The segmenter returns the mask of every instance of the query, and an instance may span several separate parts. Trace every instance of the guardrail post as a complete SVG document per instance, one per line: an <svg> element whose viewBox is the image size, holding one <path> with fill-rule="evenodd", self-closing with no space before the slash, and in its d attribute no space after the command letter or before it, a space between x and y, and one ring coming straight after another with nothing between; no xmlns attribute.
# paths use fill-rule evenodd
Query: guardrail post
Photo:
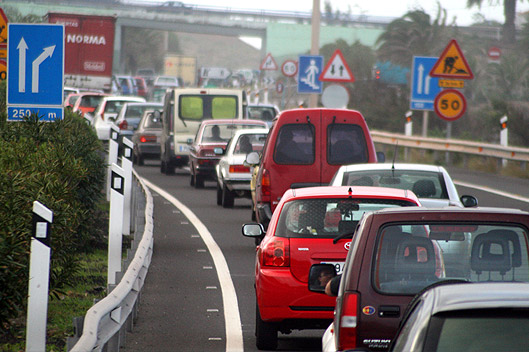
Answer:
<svg viewBox="0 0 529 352"><path fill-rule="evenodd" d="M31 242L31 248L29 270L28 300L27 313L26 342L26 352L46 351L46 328L48 304L50 260L51 253L50 242L51 224L53 220L53 212L37 201L33 202L33 228Z"/></svg>
<svg viewBox="0 0 529 352"><path fill-rule="evenodd" d="M107 201L111 200L110 199L111 178L112 166L113 163L117 163L118 159L118 154L119 146L118 142L119 136L119 128L112 124L110 132L110 136L108 148L108 161L107 166L108 164L107 175L107 184L106 191Z"/></svg>
<svg viewBox="0 0 529 352"><path fill-rule="evenodd" d="M500 145L507 147L508 145L508 131L507 124L508 118L505 114L500 120L501 127L500 136ZM507 159L502 159L502 166L506 168L507 163Z"/></svg>
<svg viewBox="0 0 529 352"><path fill-rule="evenodd" d="M124 185L124 170L114 163L111 165L112 169L111 176L110 215L109 221L108 264L108 273L107 284L110 286L116 284L116 272L121 272L121 265L123 226Z"/></svg>
<svg viewBox="0 0 529 352"><path fill-rule="evenodd" d="M405 116L406 120L404 128L405 132L405 136L412 136L413 125L412 118L413 112L410 110L406 112ZM404 148L404 160L408 161L408 156L409 148L405 147L407 148Z"/></svg>
<svg viewBox="0 0 529 352"><path fill-rule="evenodd" d="M120 150L121 162L121 166L124 171L124 198L123 221L123 235L130 235L131 231L131 202L132 198L131 194L132 190L132 166L133 168L132 157L133 143L129 138L124 137L122 141L122 147Z"/></svg>

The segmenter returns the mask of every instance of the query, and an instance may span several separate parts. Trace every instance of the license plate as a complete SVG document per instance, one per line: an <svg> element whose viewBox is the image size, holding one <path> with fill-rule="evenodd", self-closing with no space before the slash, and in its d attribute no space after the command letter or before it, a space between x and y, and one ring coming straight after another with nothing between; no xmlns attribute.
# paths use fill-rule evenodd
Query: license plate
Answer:
<svg viewBox="0 0 529 352"><path fill-rule="evenodd" d="M179 148L179 152L188 152L189 150L189 146L185 145L180 145Z"/></svg>
<svg viewBox="0 0 529 352"><path fill-rule="evenodd" d="M338 275L342 274L345 262L321 262L321 264L329 264L334 266L337 274Z"/></svg>

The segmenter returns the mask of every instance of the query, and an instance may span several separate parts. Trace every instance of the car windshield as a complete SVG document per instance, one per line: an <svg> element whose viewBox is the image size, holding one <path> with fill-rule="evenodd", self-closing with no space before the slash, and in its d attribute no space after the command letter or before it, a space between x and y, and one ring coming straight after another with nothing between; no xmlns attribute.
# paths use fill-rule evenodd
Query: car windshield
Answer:
<svg viewBox="0 0 529 352"><path fill-rule="evenodd" d="M425 287L440 280L453 279L474 282L490 281L509 282L529 282L528 239L527 229L510 224L474 223L401 223L384 227L379 230L376 260L373 270L374 286L378 291L388 294L416 294Z"/></svg>
<svg viewBox="0 0 529 352"><path fill-rule="evenodd" d="M250 119L254 119L266 121L272 121L276 114L276 110L272 107L260 106L249 106L248 109L248 115Z"/></svg>
<svg viewBox="0 0 529 352"><path fill-rule="evenodd" d="M230 119L237 118L238 111L237 107L238 103L238 97L224 95L220 96L216 95L181 95L179 99L179 117L185 120L222 119Z"/></svg>
<svg viewBox="0 0 529 352"><path fill-rule="evenodd" d="M342 181L342 185L371 186L396 188L406 190L411 190L420 198L448 199L448 194L442 173L416 170L367 170L363 171L358 171L344 172Z"/></svg>
<svg viewBox="0 0 529 352"><path fill-rule="evenodd" d="M428 349L438 352L469 351L489 352L498 351L529 351L529 339L527 339L527 332L529 328L529 311L503 308L501 309L489 309L471 310L459 312L442 313L432 318L432 325L436 334L427 338L435 340L431 342L436 348ZM486 335L490 338L482 338Z"/></svg>
<svg viewBox="0 0 529 352"><path fill-rule="evenodd" d="M233 154L238 155L245 155L251 152L261 152L263 148L266 138L267 134L244 134L240 135L235 146Z"/></svg>
<svg viewBox="0 0 529 352"><path fill-rule="evenodd" d="M218 125L209 125L205 126L203 131L202 136L201 142L210 143L227 143L233 136L237 130L243 129L260 128L265 127L261 125L249 124L220 124Z"/></svg>
<svg viewBox="0 0 529 352"><path fill-rule="evenodd" d="M349 199L339 198L331 198L327 199L306 199L290 201L283 206L277 227L276 236L282 237L299 238L312 238L316 237L327 238L333 238L340 234L353 233L359 220L365 212L379 210L385 208L408 206L415 206L416 204L408 201L388 199L362 198Z"/></svg>

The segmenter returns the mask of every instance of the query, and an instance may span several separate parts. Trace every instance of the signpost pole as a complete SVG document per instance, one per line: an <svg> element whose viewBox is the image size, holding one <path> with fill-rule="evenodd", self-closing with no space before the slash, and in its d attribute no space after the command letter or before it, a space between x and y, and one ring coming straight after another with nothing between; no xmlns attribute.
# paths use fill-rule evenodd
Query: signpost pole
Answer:
<svg viewBox="0 0 529 352"><path fill-rule="evenodd" d="M429 112L428 110L424 110L423 113L423 118L422 131L422 135L423 137L427 137L428 125Z"/></svg>
<svg viewBox="0 0 529 352"><path fill-rule="evenodd" d="M319 45L320 23L320 0L313 0L312 23L311 22L312 27L311 38L311 52L310 50L311 55L319 55ZM310 94L308 107L312 108L316 108L318 105L318 94L312 93L314 94Z"/></svg>

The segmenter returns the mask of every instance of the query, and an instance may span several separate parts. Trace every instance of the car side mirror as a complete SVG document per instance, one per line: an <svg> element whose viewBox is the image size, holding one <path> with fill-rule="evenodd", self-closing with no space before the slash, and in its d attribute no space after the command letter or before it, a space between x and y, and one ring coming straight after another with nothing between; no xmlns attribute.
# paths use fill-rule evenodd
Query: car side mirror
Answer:
<svg viewBox="0 0 529 352"><path fill-rule="evenodd" d="M224 150L224 149L220 147L217 147L213 149L214 154L217 155L223 155L225 151Z"/></svg>
<svg viewBox="0 0 529 352"><path fill-rule="evenodd" d="M309 274L308 287L309 291L314 292L321 293L325 293L325 288L328 282L337 275L335 266L331 264L313 264L310 269Z"/></svg>
<svg viewBox="0 0 529 352"><path fill-rule="evenodd" d="M460 197L460 199L464 207L477 207L478 205L478 201L476 197L469 195L464 195Z"/></svg>
<svg viewBox="0 0 529 352"><path fill-rule="evenodd" d="M260 157L258 152L249 152L251 153L247 154L245 162L249 165L258 165L260 161Z"/></svg>
<svg viewBox="0 0 529 352"><path fill-rule="evenodd" d="M193 143L193 139L192 138L188 138L186 142L188 145L194 144Z"/></svg>
<svg viewBox="0 0 529 352"><path fill-rule="evenodd" d="M262 224L255 223L251 223L249 224L244 224L242 227L242 232L243 236L247 237L260 238L264 237L265 233L265 232L264 228Z"/></svg>
<svg viewBox="0 0 529 352"><path fill-rule="evenodd" d="M384 152L376 152L377 160L377 162L382 163L384 163L386 159L385 160L385 156Z"/></svg>

